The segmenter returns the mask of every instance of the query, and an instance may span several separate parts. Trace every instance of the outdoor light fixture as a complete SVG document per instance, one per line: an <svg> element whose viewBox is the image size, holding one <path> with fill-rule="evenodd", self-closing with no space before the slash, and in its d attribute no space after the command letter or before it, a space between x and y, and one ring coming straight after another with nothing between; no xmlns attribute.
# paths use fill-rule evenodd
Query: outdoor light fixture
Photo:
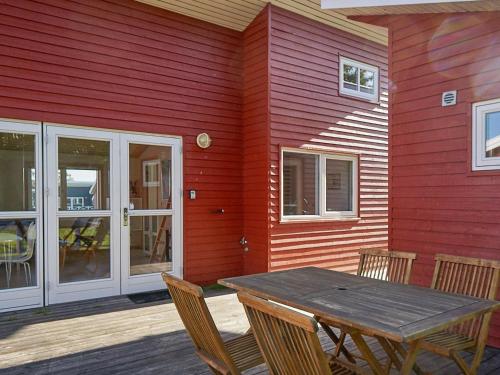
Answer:
<svg viewBox="0 0 500 375"><path fill-rule="evenodd" d="M208 134L206 133L201 133L197 135L196 142L197 144L200 148L205 149L211 146L212 140Z"/></svg>

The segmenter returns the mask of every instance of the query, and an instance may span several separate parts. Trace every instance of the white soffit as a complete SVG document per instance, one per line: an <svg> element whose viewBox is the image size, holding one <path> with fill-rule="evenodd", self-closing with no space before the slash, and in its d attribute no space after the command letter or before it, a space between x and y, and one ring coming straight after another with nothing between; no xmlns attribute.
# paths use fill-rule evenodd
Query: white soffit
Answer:
<svg viewBox="0 0 500 375"><path fill-rule="evenodd" d="M464 0L460 1L454 0L321 0L322 9L334 10L340 13L348 16L359 15L374 15L397 14L434 13L478 12L479 11L500 11L500 0Z"/></svg>
<svg viewBox="0 0 500 375"><path fill-rule="evenodd" d="M387 30L381 27L349 20L346 16L335 11L321 8L321 0L135 0L143 3L202 20L239 31L243 31L268 3L272 4L309 18L379 43L387 45Z"/></svg>

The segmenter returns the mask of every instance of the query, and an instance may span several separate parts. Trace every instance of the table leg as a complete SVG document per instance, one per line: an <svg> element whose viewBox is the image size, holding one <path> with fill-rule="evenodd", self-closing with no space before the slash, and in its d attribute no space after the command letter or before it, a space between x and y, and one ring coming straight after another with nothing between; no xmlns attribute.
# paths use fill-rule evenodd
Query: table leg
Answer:
<svg viewBox="0 0 500 375"><path fill-rule="evenodd" d="M349 334L364 358L375 375L385 375L385 372L382 366L377 359L359 331L350 331Z"/></svg>
<svg viewBox="0 0 500 375"><path fill-rule="evenodd" d="M320 321L319 322L319 323L323 329L336 346L336 352L341 351L347 359L350 362L354 364L357 363L352 355L343 344L344 344L328 325Z"/></svg>
<svg viewBox="0 0 500 375"><path fill-rule="evenodd" d="M390 343L391 343L395 350L395 351L399 353L402 358L405 358L407 354L407 352L405 348L398 342L391 341ZM414 372L418 375L427 375L430 373L425 372L419 367L417 363L415 363L413 367Z"/></svg>
<svg viewBox="0 0 500 375"><path fill-rule="evenodd" d="M413 370L418 352L420 348L421 341L420 339L418 340L413 341L409 344L409 348L407 352L403 363L400 372L401 375L410 375L412 370Z"/></svg>
<svg viewBox="0 0 500 375"><path fill-rule="evenodd" d="M383 338L384 337L375 336L375 337L389 358L389 361L387 367L387 374L389 374L393 363L395 367L396 367L396 369L400 370L402 366L401 362L395 350L392 346L387 339Z"/></svg>

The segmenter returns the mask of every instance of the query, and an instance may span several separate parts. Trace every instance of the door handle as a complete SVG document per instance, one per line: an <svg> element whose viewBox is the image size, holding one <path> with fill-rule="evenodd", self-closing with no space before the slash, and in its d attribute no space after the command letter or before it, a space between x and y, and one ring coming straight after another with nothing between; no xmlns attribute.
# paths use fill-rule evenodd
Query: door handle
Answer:
<svg viewBox="0 0 500 375"><path fill-rule="evenodd" d="M123 226L128 226L129 218L129 214L128 209L129 208L125 207L123 209Z"/></svg>

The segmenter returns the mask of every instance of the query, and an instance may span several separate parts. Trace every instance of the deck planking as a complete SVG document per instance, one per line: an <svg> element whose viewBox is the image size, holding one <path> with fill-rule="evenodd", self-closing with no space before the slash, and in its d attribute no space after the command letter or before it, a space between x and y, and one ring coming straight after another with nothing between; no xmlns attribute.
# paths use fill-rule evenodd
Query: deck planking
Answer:
<svg viewBox="0 0 500 375"><path fill-rule="evenodd" d="M99 375L104 374L190 374L208 375L212 372L195 356L191 342L184 329L173 304L165 301L145 304L134 304L125 296L51 306L47 308L0 314L0 374L16 375L27 374L70 374L74 375L85 374ZM207 303L225 340L247 331L248 324L242 308L234 293L211 291L207 299ZM419 356L421 367L436 374L451 375L460 373L453 363L445 359L426 353ZM500 350L487 348L479 374L490 375L500 373ZM246 372L253 375L267 375L265 365ZM384 356L381 348L371 339L369 342L377 356ZM326 350L332 350L332 345L321 331L320 338ZM353 343L347 342L348 349L353 349Z"/></svg>

